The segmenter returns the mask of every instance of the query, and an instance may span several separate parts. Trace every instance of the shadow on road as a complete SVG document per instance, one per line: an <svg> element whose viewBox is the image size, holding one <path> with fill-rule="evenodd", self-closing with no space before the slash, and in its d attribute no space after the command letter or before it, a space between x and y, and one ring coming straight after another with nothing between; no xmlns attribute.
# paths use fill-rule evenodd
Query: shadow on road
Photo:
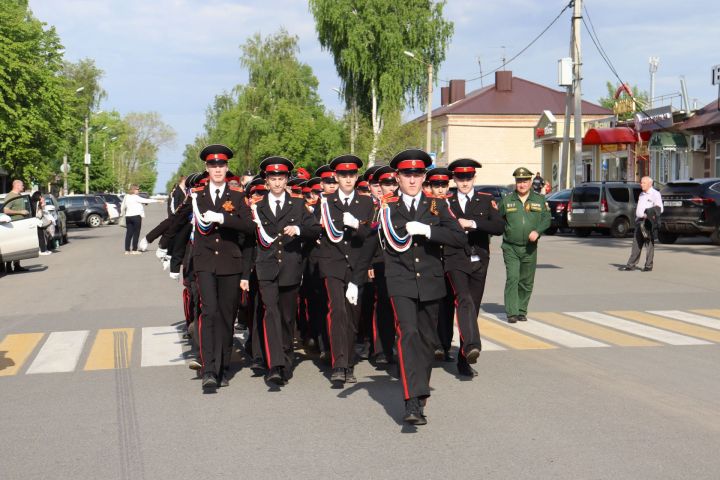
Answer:
<svg viewBox="0 0 720 480"><path fill-rule="evenodd" d="M15 366L15 363L13 359L6 357L7 351L0 351L0 371L10 367Z"/></svg>
<svg viewBox="0 0 720 480"><path fill-rule="evenodd" d="M404 404L397 381L387 375L371 375L345 389L338 393L338 398L345 398L359 391L363 390L367 391L368 395L385 409L387 415L395 421L399 425L405 426L402 420L404 413ZM410 431L415 431L412 427Z"/></svg>

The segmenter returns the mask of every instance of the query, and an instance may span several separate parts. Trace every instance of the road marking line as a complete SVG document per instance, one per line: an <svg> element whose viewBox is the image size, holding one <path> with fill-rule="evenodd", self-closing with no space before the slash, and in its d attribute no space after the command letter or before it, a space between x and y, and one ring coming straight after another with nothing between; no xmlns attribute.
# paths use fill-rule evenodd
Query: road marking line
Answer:
<svg viewBox="0 0 720 480"><path fill-rule="evenodd" d="M27 359L43 337L45 333L27 333L25 334L11 334L6 336L0 344L0 376L9 376L14 375L20 370Z"/></svg>
<svg viewBox="0 0 720 480"><path fill-rule="evenodd" d="M615 330L557 313L551 312L542 312L538 313L533 313L533 317L543 322L551 324L564 329L574 331L587 336L595 338L614 345L623 346L659 346L659 344L650 340L620 332Z"/></svg>
<svg viewBox="0 0 720 480"><path fill-rule="evenodd" d="M615 312L607 312L612 315L620 316L625 318L682 334L708 340L716 343L720 343L720 332L700 326L692 325L687 323L669 319L643 312L633 311L613 311Z"/></svg>
<svg viewBox="0 0 720 480"><path fill-rule="evenodd" d="M555 346L523 334L513 329L499 325L496 321L492 321L481 317L478 321L481 334L481 338L489 337L492 340L510 348L522 350L527 349L553 349L558 348Z"/></svg>
<svg viewBox="0 0 720 480"><path fill-rule="evenodd" d="M87 338L89 334L89 330L82 330L80 331L70 331L52 332L50 334L27 371L28 374L71 372L75 370Z"/></svg>
<svg viewBox="0 0 720 480"><path fill-rule="evenodd" d="M693 312L699 314L717 318L720 318L720 309L697 309L695 310L690 310Z"/></svg>
<svg viewBox="0 0 720 480"><path fill-rule="evenodd" d="M502 322L512 328L522 332L526 332L538 337L543 338L559 345L572 348L609 347L607 344L585 337L548 325L538 322L530 318L526 321L513 324L508 324L506 314L500 314L496 315L490 314L485 315L499 322Z"/></svg>
<svg viewBox="0 0 720 480"><path fill-rule="evenodd" d="M626 320L599 312L564 312L568 315L595 323L627 332L636 335L648 338L672 345L699 345L708 344L709 342L692 338L663 330L638 323Z"/></svg>
<svg viewBox="0 0 720 480"><path fill-rule="evenodd" d="M148 327L142 328L141 337L141 367L156 366L181 365L185 363L184 352L188 344L182 339L182 334L174 326L161 326L159 327Z"/></svg>
<svg viewBox="0 0 720 480"><path fill-rule="evenodd" d="M121 368L128 368L131 356L134 330L133 328L122 328L118 329L103 329L99 330L92 348L85 365L84 370L99 370Z"/></svg>
<svg viewBox="0 0 720 480"><path fill-rule="evenodd" d="M718 330L720 330L720 320L718 319L677 310L664 310L662 311L648 311L648 313L670 318Z"/></svg>
<svg viewBox="0 0 720 480"><path fill-rule="evenodd" d="M481 351L503 351L507 349L502 346L485 339L481 332ZM450 345L459 348L460 344L460 336L458 328L456 322L453 327L453 339Z"/></svg>

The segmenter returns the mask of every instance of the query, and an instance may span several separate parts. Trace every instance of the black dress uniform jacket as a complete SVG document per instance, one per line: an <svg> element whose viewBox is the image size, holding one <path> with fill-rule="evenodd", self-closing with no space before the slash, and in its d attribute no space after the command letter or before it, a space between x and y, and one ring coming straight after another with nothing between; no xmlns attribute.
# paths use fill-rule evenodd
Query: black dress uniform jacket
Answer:
<svg viewBox="0 0 720 480"><path fill-rule="evenodd" d="M462 218L476 222L476 228L466 230L466 243L460 248L449 245L444 248L445 266L445 271L462 271L470 274L479 262L471 262L470 257L477 254L486 265L489 258L489 235L500 235L504 233L505 223L497 208L493 204L493 196L475 192L470 200L465 204L465 212L462 211L458 197L459 193L448 199L449 207L456 218Z"/></svg>
<svg viewBox="0 0 720 480"><path fill-rule="evenodd" d="M413 219L401 197L389 202L391 218L394 229L400 235L406 235L405 225L411 221L416 221L432 226L430 239L416 234L412 239L413 244L408 251L401 253L388 246L384 249L385 267L385 275L390 296L400 296L418 299L422 302L440 299L446 295L446 289L440 244L457 248L462 249L465 243L465 235L457 220L451 216L445 200L428 197L423 192Z"/></svg>
<svg viewBox="0 0 720 480"><path fill-rule="evenodd" d="M303 248L302 239L313 242L320 234L320 224L305 206L304 198L285 193L284 205L277 217L273 210L275 206L269 204L275 198L268 194L256 203L257 209L257 216L266 232L271 237L279 236L269 247L265 248L258 244L255 250L255 269L259 281L277 281L280 286L288 286L300 284L303 272ZM300 228L300 236L290 237L282 234L283 229L288 226L296 226Z"/></svg>
<svg viewBox="0 0 720 480"><path fill-rule="evenodd" d="M347 281L349 273L349 281L359 286L367 282L367 273L370 261L365 244L366 239L372 232L371 223L374 209L372 199L355 193L350 204L346 209L339 197L340 193L336 192L326 197L329 206L330 218L336 229L343 231L344 235L342 240L337 243L331 242L323 232L317 252L317 256L322 277L332 277ZM343 225L343 215L346 211L350 213L360 222L358 230ZM322 205L319 201L315 206L318 213Z"/></svg>

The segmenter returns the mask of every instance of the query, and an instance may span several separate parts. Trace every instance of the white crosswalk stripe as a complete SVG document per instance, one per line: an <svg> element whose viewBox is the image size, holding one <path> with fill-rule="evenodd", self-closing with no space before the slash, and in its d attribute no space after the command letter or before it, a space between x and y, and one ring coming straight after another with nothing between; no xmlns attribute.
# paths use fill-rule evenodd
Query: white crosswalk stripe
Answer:
<svg viewBox="0 0 720 480"><path fill-rule="evenodd" d="M67 331L53 332L50 334L27 371L28 374L72 372L76 367L89 333L86 329L80 331Z"/></svg>
<svg viewBox="0 0 720 480"><path fill-rule="evenodd" d="M504 324L510 327L550 341L559 345L572 348L610 347L607 344L549 325L534 320L529 317L527 321L514 324L507 323L507 318L505 314L495 314L485 313L484 316Z"/></svg>
<svg viewBox="0 0 720 480"><path fill-rule="evenodd" d="M663 310L661 311L647 311L649 313L666 317L714 329L720 330L720 319L708 317L688 312L685 312L677 310Z"/></svg>
<svg viewBox="0 0 720 480"><path fill-rule="evenodd" d="M670 332L665 330L626 320L599 312L566 312L566 314L612 328L672 345L704 345L712 343L706 341Z"/></svg>
<svg viewBox="0 0 720 480"><path fill-rule="evenodd" d="M154 366L183 365L185 361L183 353L187 348L187 342L182 339L182 334L174 327L169 327L148 327L142 328L141 367Z"/></svg>

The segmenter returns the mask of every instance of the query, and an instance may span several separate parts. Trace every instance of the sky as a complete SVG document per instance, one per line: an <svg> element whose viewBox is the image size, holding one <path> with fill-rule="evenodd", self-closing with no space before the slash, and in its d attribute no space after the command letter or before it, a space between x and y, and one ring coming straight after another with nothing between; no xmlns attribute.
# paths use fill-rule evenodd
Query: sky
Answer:
<svg viewBox="0 0 720 480"><path fill-rule="evenodd" d="M310 65L319 81L319 94L328 109L340 116L345 108L334 89L340 86L331 55L320 48L307 0L29 0L35 17L56 28L70 61L91 57L105 74L100 83L109 95L100 108L122 113L155 111L177 132L176 144L160 149L156 192L163 192L166 183L181 162L183 150L203 129L206 109L216 95L247 81L247 73L239 66L240 46L253 33L272 34L282 27L299 38L300 60ZM634 2L611 0L585 0L585 22L593 25L603 48L623 81L649 91L648 57L660 57L656 80L656 96L680 92L680 75L685 75L690 102L697 98L698 108L717 98L719 87L711 85L711 67L720 63L716 47L720 34L720 15L715 0L694 0L681 7L673 0L638 0ZM445 17L455 23L455 32L445 60L437 74L433 106L439 106L439 87L447 85L446 80L472 78L502 66L502 57L509 59L531 42L562 10L567 0L446 0ZM517 76L557 89L557 59L569 56L571 12L569 8L539 40L505 68ZM582 25L582 90L584 99L593 102L606 95L605 81L617 82ZM474 80L465 86L468 92L481 87L481 80ZM484 86L495 82L493 74L482 79ZM409 109L407 119L423 113Z"/></svg>

